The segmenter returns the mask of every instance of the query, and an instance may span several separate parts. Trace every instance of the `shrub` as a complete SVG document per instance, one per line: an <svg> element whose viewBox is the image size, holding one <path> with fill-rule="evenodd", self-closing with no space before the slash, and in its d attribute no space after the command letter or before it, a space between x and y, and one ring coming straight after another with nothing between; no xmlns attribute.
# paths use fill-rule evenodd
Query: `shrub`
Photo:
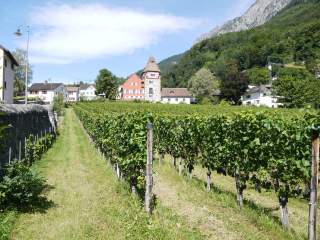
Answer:
<svg viewBox="0 0 320 240"><path fill-rule="evenodd" d="M64 102L64 98L63 94L58 94L58 95L54 97L53 104L53 110L60 116L62 116L64 112L65 103Z"/></svg>
<svg viewBox="0 0 320 240"><path fill-rule="evenodd" d="M0 184L0 210L11 209L24 210L33 209L37 207L43 201L43 197L41 195L46 187L46 181L27 166L22 162L17 162L5 168L4 176Z"/></svg>

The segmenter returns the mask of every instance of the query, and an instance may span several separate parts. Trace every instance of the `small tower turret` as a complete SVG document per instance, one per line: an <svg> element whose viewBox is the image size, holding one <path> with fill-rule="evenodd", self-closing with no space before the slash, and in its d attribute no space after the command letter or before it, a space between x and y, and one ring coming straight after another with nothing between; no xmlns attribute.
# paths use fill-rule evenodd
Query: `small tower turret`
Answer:
<svg viewBox="0 0 320 240"><path fill-rule="evenodd" d="M144 83L144 87L145 99L146 101L155 102L160 102L161 100L161 72L159 67L154 57L150 57L147 64L144 69L142 75L142 79Z"/></svg>

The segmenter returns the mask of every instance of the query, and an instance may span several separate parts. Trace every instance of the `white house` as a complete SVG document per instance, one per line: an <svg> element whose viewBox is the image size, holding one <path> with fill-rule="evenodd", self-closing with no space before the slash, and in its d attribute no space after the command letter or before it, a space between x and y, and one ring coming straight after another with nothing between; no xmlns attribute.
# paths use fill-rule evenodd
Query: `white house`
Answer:
<svg viewBox="0 0 320 240"><path fill-rule="evenodd" d="M14 67L19 65L9 50L0 45L0 102L12 104L13 103L14 87Z"/></svg>
<svg viewBox="0 0 320 240"><path fill-rule="evenodd" d="M89 101L97 99L98 97L95 92L96 92L96 86L93 84L86 84L84 85L80 85L79 92L80 98L84 100L89 100Z"/></svg>
<svg viewBox="0 0 320 240"><path fill-rule="evenodd" d="M74 102L79 101L79 87L70 86L66 86L68 87L65 87L67 94L67 102Z"/></svg>
<svg viewBox="0 0 320 240"><path fill-rule="evenodd" d="M242 103L243 105L252 106L264 106L273 108L277 108L283 104L279 103L278 102L278 97L272 95L272 85L263 85L259 86L250 86L246 93L241 97Z"/></svg>
<svg viewBox="0 0 320 240"><path fill-rule="evenodd" d="M36 98L42 101L47 104L52 104L55 96L57 96L60 94L62 94L66 100L67 98L67 94L65 90L64 85L61 83L50 83L47 82L43 83L33 83L29 89L28 97Z"/></svg>
<svg viewBox="0 0 320 240"><path fill-rule="evenodd" d="M191 104L193 98L192 97L187 88L163 88L161 94L161 102L163 103L174 104L178 104L182 103L187 104Z"/></svg>

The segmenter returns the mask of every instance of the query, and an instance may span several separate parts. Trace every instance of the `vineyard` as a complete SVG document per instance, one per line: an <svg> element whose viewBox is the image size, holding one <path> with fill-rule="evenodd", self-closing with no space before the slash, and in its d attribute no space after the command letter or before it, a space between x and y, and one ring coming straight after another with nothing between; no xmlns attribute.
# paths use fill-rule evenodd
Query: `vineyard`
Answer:
<svg viewBox="0 0 320 240"><path fill-rule="evenodd" d="M170 155L175 166L179 165L180 175L184 167L191 179L194 168L199 165L206 169L207 190L210 191L212 184L211 176L214 171L233 177L237 193L237 202L239 207L243 206L245 190L249 185L253 185L258 192L264 189L275 192L278 196L281 222L285 228L289 228L288 209L287 210L289 198L297 198L310 191L311 167L311 136L318 134L320 123L319 113L314 111L300 110L272 110L257 108L190 106L173 106L153 104L115 103L92 102L94 103L81 103L74 105L74 110L98 148L112 164L116 166L119 177L129 182L133 191L144 190L147 153L147 134L146 127L148 123L152 123L154 133L153 144L160 161L166 156Z"/></svg>

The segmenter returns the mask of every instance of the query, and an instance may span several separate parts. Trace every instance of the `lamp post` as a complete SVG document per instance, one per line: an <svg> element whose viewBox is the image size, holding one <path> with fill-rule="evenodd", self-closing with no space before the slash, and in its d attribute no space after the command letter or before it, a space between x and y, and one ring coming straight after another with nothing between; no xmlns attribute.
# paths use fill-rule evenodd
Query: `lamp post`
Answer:
<svg viewBox="0 0 320 240"><path fill-rule="evenodd" d="M27 34L27 38L26 55L25 73L25 105L27 105L28 101L28 72L29 62L28 58L29 54L29 50L30 32L30 26L25 26L25 30ZM20 37L24 34L21 32L21 28L20 26L14 34L19 37Z"/></svg>

